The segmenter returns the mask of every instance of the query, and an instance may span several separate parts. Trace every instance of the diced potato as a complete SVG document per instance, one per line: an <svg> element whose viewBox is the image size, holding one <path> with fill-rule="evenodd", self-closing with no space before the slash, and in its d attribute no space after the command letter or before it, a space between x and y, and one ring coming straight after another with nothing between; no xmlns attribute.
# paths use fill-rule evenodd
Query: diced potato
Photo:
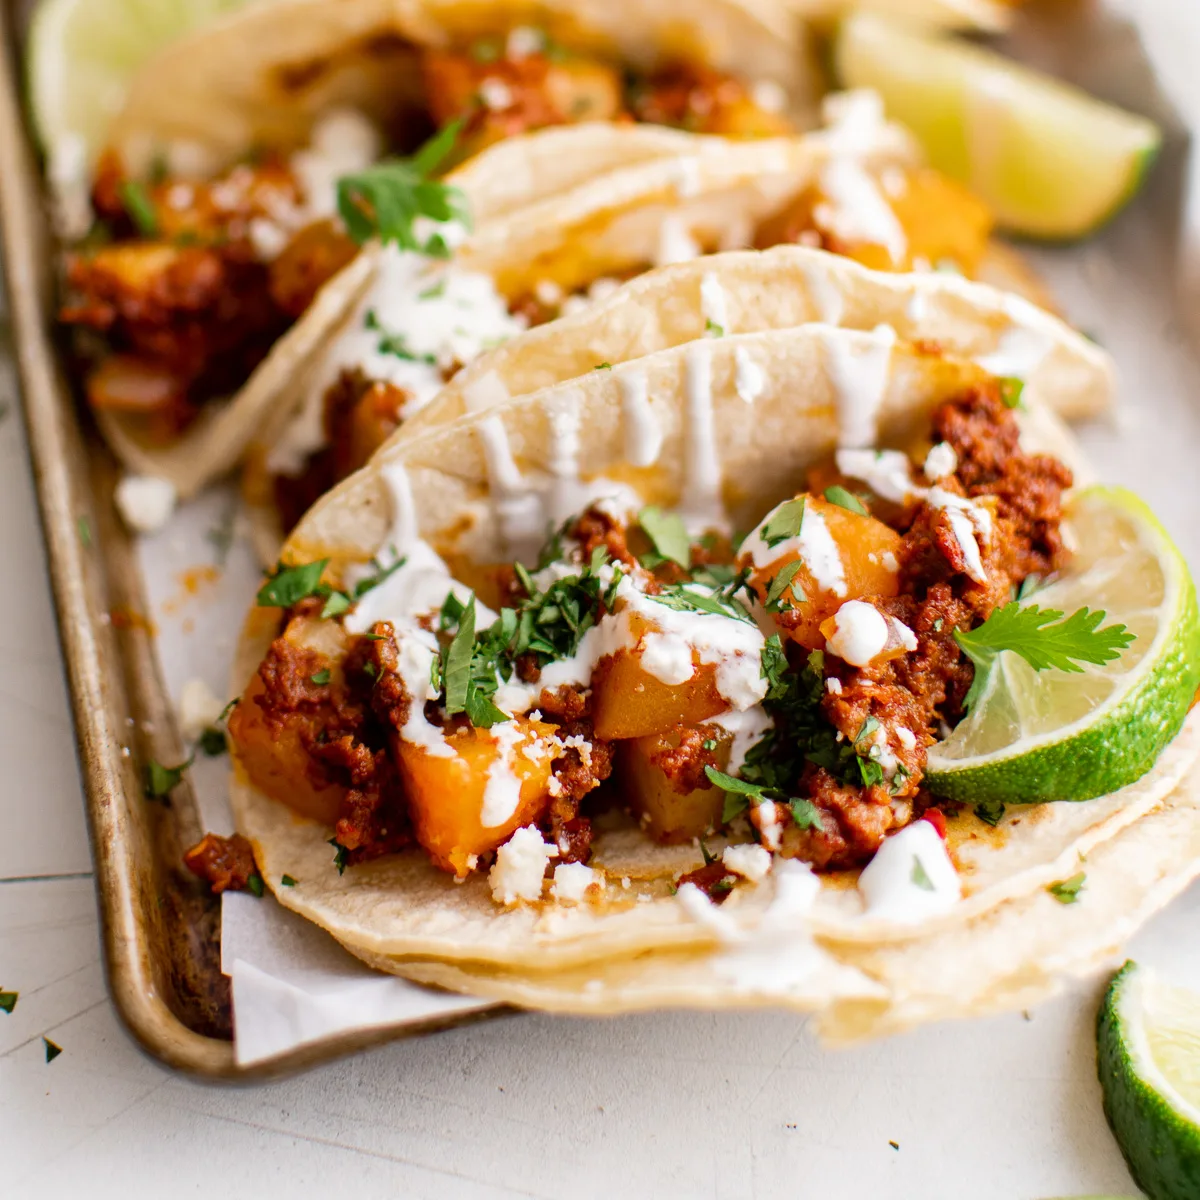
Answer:
<svg viewBox="0 0 1200 1200"><path fill-rule="evenodd" d="M349 236L333 224L332 220L322 220L305 226L296 233L269 267L271 295L280 308L292 317L298 317L307 310L321 287L356 256L358 248Z"/></svg>
<svg viewBox="0 0 1200 1200"><path fill-rule="evenodd" d="M261 678L255 673L230 717L228 727L238 761L256 787L301 815L331 826L336 823L345 789L337 785L317 787L308 775L310 757L301 736L312 729L311 719L301 714L286 718L279 729L268 725L262 709L255 701L265 690Z"/></svg>
<svg viewBox="0 0 1200 1200"><path fill-rule="evenodd" d="M603 740L619 740L642 737L666 731L677 725L697 724L726 710L730 706L717 689L715 665L701 666L693 654L693 676L681 684L666 684L642 668L641 661L645 636L656 631L649 623L635 616L631 620L631 627L638 640L633 649L623 649L601 660L592 678L593 718L596 735Z"/></svg>
<svg viewBox="0 0 1200 1200"><path fill-rule="evenodd" d="M806 512L819 513L839 551L845 582L845 595L819 585L808 565L803 560L782 597L793 610L775 614L781 633L808 650L821 649L825 640L820 631L821 623L835 614L840 606L848 600L875 596L890 597L899 594L898 576L893 567L902 541L899 534L873 517L860 515L818 497L806 496ZM766 602L772 582L783 568L796 559L795 551L788 551L764 567L756 569L748 581L761 601ZM751 565L747 555L738 565Z"/></svg>
<svg viewBox="0 0 1200 1200"><path fill-rule="evenodd" d="M905 172L904 186L895 188L893 193L885 189L885 194L908 238L908 266L924 259L924 264L935 266L943 262L954 263L967 277L974 277L987 247L993 224L991 213L985 203L958 183L929 167Z"/></svg>
<svg viewBox="0 0 1200 1200"><path fill-rule="evenodd" d="M506 766L499 763L504 750L493 731L465 725L445 738L455 754L441 758L412 743L397 741L395 747L417 840L440 868L464 878L473 867L475 857L495 850L518 828L538 820L548 803L553 753L548 746L537 747L538 740L554 736L554 726L522 717L515 718L521 737L506 755ZM485 827L482 822L485 794L494 767L519 779L519 795L514 811L502 824ZM526 754L532 746L541 752Z"/></svg>
<svg viewBox="0 0 1200 1200"><path fill-rule="evenodd" d="M618 769L623 786L635 814L641 817L648 834L662 843L681 843L704 835L720 823L725 795L720 789L707 784L698 788L691 788L662 768L661 757L680 745L681 736L677 729L668 732L630 740L619 746ZM717 726L703 726L704 736L716 740L717 746L713 753L722 769L727 765L732 737Z"/></svg>
<svg viewBox="0 0 1200 1200"><path fill-rule="evenodd" d="M570 122L578 122L616 119L622 111L622 80L619 72L609 65L583 59L569 59L552 65L546 75L545 86L550 103Z"/></svg>

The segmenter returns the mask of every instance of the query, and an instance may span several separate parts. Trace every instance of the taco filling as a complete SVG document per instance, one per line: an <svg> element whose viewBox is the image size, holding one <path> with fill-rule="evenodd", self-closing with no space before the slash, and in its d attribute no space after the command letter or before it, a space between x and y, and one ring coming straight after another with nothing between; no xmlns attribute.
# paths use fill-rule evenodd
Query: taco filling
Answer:
<svg viewBox="0 0 1200 1200"><path fill-rule="evenodd" d="M338 870L415 846L457 879L487 871L497 905L539 900L548 876L552 899L577 903L606 880L588 866L595 821L613 807L630 809L648 840L676 844L722 831L732 841L721 857L677 880L719 904L732 889L763 878L775 858L799 859L819 871L863 867L908 826L925 842L921 887L946 904L958 898L957 878L938 837L945 805L922 786L927 751L962 719L976 671L960 639L1006 609L1016 594L1054 576L1070 559L1060 524L1072 471L1055 457L1023 452L1009 388L989 380L936 407L924 437L903 450L844 449L797 480L798 490L740 539L686 494L679 513L644 504L628 487L598 478L578 487L580 509L543 546L534 566L446 561L428 544L398 532L369 565L349 568L337 589L323 577L328 561L279 567L260 591L259 605L282 609L279 631L229 722L237 757L253 786L296 812L330 826ZM527 543L537 523L515 498L499 500L501 525L512 546ZM400 526L412 504L403 468L384 467ZM1111 626L1109 658L1134 637ZM864 895L883 887L878 871L864 874Z"/></svg>
<svg viewBox="0 0 1200 1200"><path fill-rule="evenodd" d="M492 347L526 329L580 313L613 295L623 283L651 269L741 247L761 249L796 244L827 250L887 272L942 270L975 277L988 248L992 224L986 208L964 189L931 170L884 151L895 128L887 125L877 95L847 92L826 102L827 129L813 139L827 139L829 156L781 207L755 222L714 230L669 206L663 214L651 258L617 262L582 281L574 276L580 253L565 253L565 265L554 261L505 265L500 279L460 263L440 261L392 246L385 247L372 283L303 385L303 399L291 420L247 472L246 492L253 501L274 506L286 533L315 500L364 464L404 420L421 410L459 369ZM706 312L713 333L725 325L718 297ZM451 243L466 233L452 228L443 234Z"/></svg>
<svg viewBox="0 0 1200 1200"><path fill-rule="evenodd" d="M62 321L98 335L84 355L91 360L85 391L93 408L136 420L142 437L151 445L169 444L189 426L206 400L236 391L284 331L306 311L319 289L356 255L358 245L375 232L409 246L430 244L439 255L447 251L427 231L418 244L411 229L414 216L440 222L464 214L458 193L430 181L429 175L500 140L543 128L590 121L647 122L735 138L793 133L783 89L766 81L753 85L701 64L672 62L642 75L629 75L612 62L569 52L533 28L516 28L504 39L478 41L458 48L413 48L422 102L383 126L352 107L330 110L315 123L307 146L293 150L256 145L236 166L203 181L203 159L182 144L163 156L147 180L129 176L115 151L101 157L91 192L94 226L68 259ZM384 157L411 154L438 130L443 131L408 163Z"/></svg>

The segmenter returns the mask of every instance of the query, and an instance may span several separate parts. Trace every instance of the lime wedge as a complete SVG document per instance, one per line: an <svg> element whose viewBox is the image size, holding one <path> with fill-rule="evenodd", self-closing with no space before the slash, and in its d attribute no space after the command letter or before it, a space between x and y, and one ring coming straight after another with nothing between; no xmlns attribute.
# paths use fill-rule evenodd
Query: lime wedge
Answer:
<svg viewBox="0 0 1200 1200"><path fill-rule="evenodd" d="M224 13L244 6L250 0L42 0L33 16L27 52L29 98L37 131L47 151L72 139L82 139L89 162L103 146L108 127L121 107L130 78L149 57L172 41L208 23Z"/></svg>
<svg viewBox="0 0 1200 1200"><path fill-rule="evenodd" d="M1083 607L1107 613L1105 623L1123 623L1137 639L1113 661L1074 673L1053 669L1036 672L1016 653L999 654L971 715L930 751L926 782L934 794L972 803L985 800L1015 803L1087 799L1119 789L1143 775L1180 728L1200 684L1200 622L1194 585L1184 560L1150 510L1133 494L1122 488L1092 487L1077 494L1070 503L1065 530L1078 548L1067 573L1027 599L1028 603L1070 614Z"/></svg>
<svg viewBox="0 0 1200 1200"><path fill-rule="evenodd" d="M1200 1195L1200 994L1165 984L1153 972L1130 961L1114 976L1100 1009L1097 1030L1098 1064L1106 1114L1136 1182L1152 1200L1192 1200Z"/></svg>
<svg viewBox="0 0 1200 1200"><path fill-rule="evenodd" d="M921 142L933 166L964 183L990 204L1000 225L1015 233L1039 238L1064 239L1087 235L1108 220L1137 192L1161 144L1161 131L1151 122L1098 101L1083 92L978 47L936 34L920 32L873 14L857 14L840 26L835 47L836 70L844 86L874 88L882 94L888 115L909 127Z"/></svg>

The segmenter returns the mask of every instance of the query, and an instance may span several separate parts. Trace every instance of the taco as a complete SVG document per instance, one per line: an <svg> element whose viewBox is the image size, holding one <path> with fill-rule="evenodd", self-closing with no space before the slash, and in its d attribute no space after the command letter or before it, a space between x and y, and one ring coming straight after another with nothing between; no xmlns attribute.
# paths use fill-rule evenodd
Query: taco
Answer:
<svg viewBox="0 0 1200 1200"><path fill-rule="evenodd" d="M913 997L879 963L993 921L1056 886L1185 790L1198 746L1187 712L1200 677L1195 592L1182 561L1142 506L1118 490L1075 486L1073 442L1054 416L978 365L905 340L883 323L866 332L817 324L698 338L506 401L386 446L367 467L317 503L293 533L246 624L235 680L242 697L231 719L235 820L266 886L361 957L385 970L537 1006L611 1011L659 1003L787 1003L814 1009L879 1012ZM1015 735L1047 715L1017 698L1083 696L1087 753L1055 753ZM972 776L978 808L958 803L971 751L987 760ZM1052 621L1051 643L1017 646L1005 628L1043 629ZM1102 743L1092 736L1101 717L1121 733ZM1127 628L1095 608L1128 614Z"/></svg>
<svg viewBox="0 0 1200 1200"><path fill-rule="evenodd" d="M678 149L685 132L754 138L790 133L807 123L803 50L791 22L771 6L707 0L691 33L659 10L569 3L470 5L434 0L284 0L248 7L165 49L137 74L88 183L81 153L75 191L60 196L60 210L80 234L99 219L68 261L63 320L85 332L86 395L121 457L136 469L166 476L187 493L203 482L196 464L230 466L242 432L222 425L214 401L236 390L371 233L445 252L435 224L464 215L462 197L429 178L493 146L494 158L466 166L458 181L480 226L617 164ZM585 130L577 142L553 135L540 144L534 131L568 125ZM635 140L608 136L626 124L643 131Z"/></svg>
<svg viewBox="0 0 1200 1200"><path fill-rule="evenodd" d="M536 205L462 243L450 264L430 263L387 249L330 287L347 295L344 316L322 344L311 317L292 333L309 355L301 368L264 374L240 401L243 417L259 429L246 460L245 491L265 561L274 562L283 533L315 499L363 463L403 421L411 429L425 428L461 413L468 388L474 401L518 394L702 335L707 321L741 332L820 320L859 329L878 312L914 340L936 340L960 356L986 355L996 373L1023 377L1067 416L1090 415L1107 405L1111 372L1106 355L1080 337L1063 338L1061 324L1018 298L952 300L960 281L936 282L954 274L996 276L986 211L965 191L920 166L908 135L883 121L874 96L839 96L829 128L800 138L740 145L697 143L694 154L638 163ZM761 271L756 254L725 259L713 284L704 254L741 245L781 246ZM535 326L521 351L489 355L484 369L472 363L490 345ZM734 309L717 313L691 301L702 286L726 290ZM938 263L924 284L859 269L851 259L892 272ZM942 296L957 315L928 308L925 296ZM796 248L795 243L834 249L844 260ZM1051 345L1062 345L1066 359L1042 361ZM672 318L662 326L645 318L659 307ZM513 363L536 368L535 374L510 375ZM278 349L293 362L288 339ZM642 275L663 262L678 266Z"/></svg>

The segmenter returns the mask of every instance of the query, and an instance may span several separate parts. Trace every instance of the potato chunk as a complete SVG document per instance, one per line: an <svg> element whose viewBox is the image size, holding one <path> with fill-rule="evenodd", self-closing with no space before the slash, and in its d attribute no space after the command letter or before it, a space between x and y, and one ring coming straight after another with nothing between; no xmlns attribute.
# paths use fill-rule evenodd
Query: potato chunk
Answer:
<svg viewBox="0 0 1200 1200"><path fill-rule="evenodd" d="M445 736L452 755L440 757L413 743L397 742L395 748L417 840L440 868L464 878L474 866L476 857L490 852L506 841L517 828L538 821L549 801L554 749L548 740L555 734L555 726L519 717L488 729L463 726ZM485 824L485 818L500 816L496 824Z"/></svg>
<svg viewBox="0 0 1200 1200"><path fill-rule="evenodd" d="M828 571L815 572L797 548L793 538L779 545L780 555L763 566L755 568L748 553L740 557L738 565L753 567L749 582L761 602L766 603L772 584L782 570L798 560L800 565L780 597L781 611L772 612L781 633L810 651L824 647L821 623L834 615L845 601L875 596L891 597L898 594L897 555L902 543L901 535L873 517L861 515L817 497L805 496L805 521L819 516L836 548L841 570L842 588L831 586Z"/></svg>
<svg viewBox="0 0 1200 1200"><path fill-rule="evenodd" d="M706 834L720 823L725 793L707 782L702 769L708 755L698 752L706 741L716 741L712 754L719 770L728 765L732 736L715 725L681 726L664 733L633 739L623 743L619 749L618 768L622 784L635 815L642 818L646 832L661 843L681 843Z"/></svg>

